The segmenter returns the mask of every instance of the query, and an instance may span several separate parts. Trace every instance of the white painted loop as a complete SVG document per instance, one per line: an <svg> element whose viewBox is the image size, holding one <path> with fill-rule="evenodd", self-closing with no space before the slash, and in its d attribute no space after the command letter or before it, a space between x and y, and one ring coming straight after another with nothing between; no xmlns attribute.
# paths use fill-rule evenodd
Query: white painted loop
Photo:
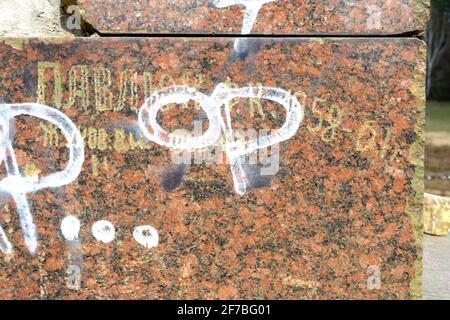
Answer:
<svg viewBox="0 0 450 320"><path fill-rule="evenodd" d="M61 112L53 108L37 103L23 103L21 104L0 104L0 125L1 131L0 144L0 160L5 160L6 177L0 181L0 191L10 194L16 203L17 211L19 215L24 240L30 252L33 254L37 251L37 235L36 228L26 196L26 194L50 187L58 187L69 184L77 178L81 171L82 165L84 161L84 147L82 141L81 135L73 122L65 115ZM12 144L9 125L13 118L20 115L29 115L47 121L58 127L66 138L69 151L69 159L65 169L40 178L38 181L27 179L21 175L17 162Z"/></svg>
<svg viewBox="0 0 450 320"><path fill-rule="evenodd" d="M219 83L211 96L207 97L200 93L196 89L183 86L176 86L164 89L159 93L154 93L139 110L139 125L145 136L158 144L171 148L188 150L204 148L214 144L220 137L221 132L224 132L226 153L229 160L236 192L241 195L245 193L247 188L246 175L242 165L240 157L259 149L264 149L291 138L297 131L304 116L303 107L295 96L282 89L266 87L259 87L229 88L225 83ZM272 130L269 135L262 135L258 138L247 140L236 140L234 136L229 102L237 98L256 98L270 100L282 105L286 110L286 119L281 128ZM199 101L209 120L209 129L202 137L190 137L182 138L175 142L169 138L170 134L165 131L157 124L156 117L159 110L162 106L172 103L182 103L191 100ZM147 123L153 128L153 135L147 129Z"/></svg>
<svg viewBox="0 0 450 320"><path fill-rule="evenodd" d="M154 93L143 105L140 109L138 118L140 127L146 138L161 145L171 148L182 150L192 150L205 148L215 142L220 136L220 131L214 105L210 98L194 89L186 86L173 86ZM192 137L190 134L183 137L172 135L163 129L157 122L157 114L163 106L174 103L179 104L187 102L191 100L198 102L203 110L206 114L209 122L208 130L204 134L199 137ZM153 133L150 133L147 127L152 127Z"/></svg>
<svg viewBox="0 0 450 320"><path fill-rule="evenodd" d="M229 89L226 92L220 91L217 98L223 106L229 101L238 98L255 98L273 101L283 106L286 111L286 119L281 128L271 130L271 134L266 136L261 136L257 139L246 141L227 141L227 150L238 155L243 155L248 154L258 149L263 149L284 141L289 139L294 136L300 125L304 116L303 108L297 98L286 91L278 88L262 87L245 87L236 89Z"/></svg>
<svg viewBox="0 0 450 320"><path fill-rule="evenodd" d="M34 192L41 189L51 187L58 187L69 184L77 178L81 171L84 160L84 148L81 135L74 123L68 117L58 110L41 104L33 103L25 103L23 104L4 104L0 105L0 117L8 124L10 120L19 115L28 115L48 121L59 128L66 139L69 151L69 158L65 169L59 172L53 173L48 176L40 177L39 182L30 182L22 177L16 175L12 175L5 178L0 182L0 189L10 193L17 191L17 182L21 185L20 190L24 193ZM10 144L9 132L7 132L8 138L8 144Z"/></svg>

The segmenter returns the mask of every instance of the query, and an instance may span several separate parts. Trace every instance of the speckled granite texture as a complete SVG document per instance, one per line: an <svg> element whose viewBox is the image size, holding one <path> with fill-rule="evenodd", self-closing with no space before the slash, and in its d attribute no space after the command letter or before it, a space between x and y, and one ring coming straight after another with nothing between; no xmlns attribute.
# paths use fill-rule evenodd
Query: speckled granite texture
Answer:
<svg viewBox="0 0 450 320"><path fill-rule="evenodd" d="M251 32L259 34L353 34L362 35L385 34L398 34L424 30L428 16L429 0L357 0L353 1L343 0L328 1L318 0L281 0L266 3L261 7L254 26ZM215 1L197 0L179 0L175 1L161 0L138 0L134 1L124 0L78 0L83 18L101 33L198 33L239 34L241 30L245 7L238 4L219 8L215 5ZM228 1L232 4L243 1Z"/></svg>
<svg viewBox="0 0 450 320"><path fill-rule="evenodd" d="M0 44L0 97L5 102L40 102L58 108L74 121L84 137L86 154L82 172L72 184L56 189L46 189L27 195L39 233L39 248L33 257L25 247L14 201L6 196L1 199L0 223L14 247L12 259L0 253L0 298L120 298L177 299L184 298L321 299L334 298L357 299L410 299L421 295L421 262L424 93L424 43L416 39L246 39L247 51L236 54L231 38L148 39L102 38L69 40L3 40ZM136 110L151 91L175 84L186 84L208 95L220 81L235 86L263 85L282 88L295 94L305 107L305 118L294 137L280 144L280 169L271 180L255 183L256 188L239 197L234 191L229 164L196 164L178 167L172 164L169 149L140 138ZM22 175L37 178L64 167L67 156L66 142L61 134L51 135L47 122L21 116L15 122L15 151ZM282 124L283 112L275 105L254 99L237 101L231 116L237 127L272 128ZM202 116L197 109L173 106L161 114L160 121L171 130L191 126L193 118ZM133 227L150 223L159 233L159 246L147 250L132 238ZM82 221L79 242L65 242L59 228L62 218L70 213ZM110 220L116 228L115 241L105 244L97 241L89 231L93 223L102 219ZM77 265L81 270L81 287L76 291L66 285L69 265ZM374 270L380 271L380 287L367 287Z"/></svg>

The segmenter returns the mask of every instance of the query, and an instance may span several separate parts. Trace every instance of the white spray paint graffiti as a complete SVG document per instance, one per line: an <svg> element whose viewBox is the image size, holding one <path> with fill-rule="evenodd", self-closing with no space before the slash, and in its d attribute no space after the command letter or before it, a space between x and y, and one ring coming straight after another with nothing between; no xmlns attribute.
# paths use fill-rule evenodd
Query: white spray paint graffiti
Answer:
<svg viewBox="0 0 450 320"><path fill-rule="evenodd" d="M214 5L218 8L223 8L236 5L242 5L246 8L244 16L242 28L241 33L244 34L250 34L257 17L259 11L264 4L275 1L277 0L214 0Z"/></svg>
<svg viewBox="0 0 450 320"><path fill-rule="evenodd" d="M272 2L277 0L214 0L214 5L218 8L223 8L236 5L243 5L246 9L244 15L242 27L241 34L245 35L246 34L250 34L259 12L262 6L267 3ZM239 52L241 51L241 43L242 39L236 39L234 45L234 49Z"/></svg>
<svg viewBox="0 0 450 320"><path fill-rule="evenodd" d="M241 162L241 157L258 149L264 149L291 138L296 132L303 118L303 108L295 96L284 90L278 88L256 87L249 87L233 89L228 88L225 84L221 83L215 89L211 96L207 96L190 87L182 86L175 86L167 88L155 93L145 101L139 112L139 125L146 138L161 145L178 150L189 150L202 149L214 144L224 131L226 152L230 161L235 191L241 195L245 194L247 187L246 175ZM286 120L281 128L273 130L271 134L258 139L252 139L248 141L234 140L231 121L229 101L237 98L256 98L270 100L282 105L286 110ZM170 134L160 127L156 118L158 112L162 106L174 103L181 104L190 100L196 101L207 115L209 122L208 130L201 137L193 137L189 135L182 136ZM152 127L152 134L147 128ZM225 119L221 116L224 111Z"/></svg>
<svg viewBox="0 0 450 320"><path fill-rule="evenodd" d="M1 129L0 154L0 161L5 161L6 172L7 176L0 182L0 192L8 193L12 197L16 203L25 242L30 252L34 254L37 248L37 240L36 227L34 223L26 196L26 194L35 192L41 189L58 187L69 184L76 179L81 171L82 165L84 161L84 149L81 136L74 123L66 116L61 112L55 109L41 104L31 103L26 103L22 104L0 104L0 125ZM24 177L20 174L11 140L10 131L10 124L13 120L13 118L20 115L27 115L39 118L49 122L58 127L66 138L69 151L69 158L66 168L62 171L54 173L48 176L42 177L37 181L32 181ZM12 250L8 244L6 236L1 228L0 233L7 250Z"/></svg>
<svg viewBox="0 0 450 320"><path fill-rule="evenodd" d="M92 233L95 238L99 241L104 243L108 243L114 240L115 236L115 229L112 223L108 221L104 220L100 220L100 221L95 222L93 226L92 227Z"/></svg>
<svg viewBox="0 0 450 320"><path fill-rule="evenodd" d="M133 236L136 241L140 244L149 249L155 247L157 247L159 242L159 238L158 233L156 229L149 225L144 225L146 226L140 226L135 228L133 232Z"/></svg>
<svg viewBox="0 0 450 320"><path fill-rule="evenodd" d="M12 246L7 237L4 231L0 225L0 251L8 255L11 255L13 251Z"/></svg>
<svg viewBox="0 0 450 320"><path fill-rule="evenodd" d="M80 221L74 216L69 216L65 217L62 221L61 226L61 231L65 239L69 241L72 241L78 238L80 229Z"/></svg>
<svg viewBox="0 0 450 320"><path fill-rule="evenodd" d="M75 125L69 118L59 111L44 105L35 103L26 103L22 104L0 104L0 164L5 160L6 177L0 181L0 192L8 193L16 203L24 239L26 245L32 254L36 252L38 243L36 229L26 195L45 188L54 188L69 184L79 176L84 160L84 148L81 135ZM12 120L19 115L27 115L42 119L51 123L61 130L66 139L69 150L69 158L65 170L37 179L30 179L21 175L19 169L12 144ZM157 247L159 239L157 230L150 226L135 227L133 234L136 241L147 248ZM93 236L100 242L107 243L113 241L115 234L115 227L108 221L102 220L96 222L92 227ZM78 240L81 223L75 216L69 215L64 218L61 223L61 232L66 241ZM0 251L8 255L13 254L13 247L1 225L0 227Z"/></svg>
<svg viewBox="0 0 450 320"><path fill-rule="evenodd" d="M246 173L242 166L241 157L259 149L267 148L291 138L296 132L303 118L303 108L295 97L288 92L278 88L256 87L235 88L231 89L224 84L219 84L210 97L193 88L182 86L176 86L164 89L148 98L139 111L139 127L147 138L161 145L180 150L189 150L202 149L215 144L224 133L226 154L230 161L235 189L238 194L243 195L247 189ZM0 163L5 160L6 177L0 181L0 192L8 193L16 203L25 242L30 252L35 254L37 247L37 238L36 229L26 195L44 188L59 187L70 183L76 179L80 173L84 159L84 149L81 136L73 122L58 110L40 104L31 103L27 104L0 104ZM66 138L69 151L69 159L65 170L37 179L28 179L20 174L13 147L10 124L18 115L28 115L48 121L58 127ZM259 139L235 140L232 127L229 102L237 98L256 98L269 100L282 105L286 110L286 120L282 127ZM157 124L156 116L162 106L173 103L184 103L190 100L197 101L205 112L209 121L209 128L201 137L186 135L181 137L168 133ZM134 228L133 236L137 242L147 248L157 247L159 240L157 230L147 225ZM95 223L92 227L93 236L100 242L109 243L115 239L115 227L108 221L103 220ZM66 241L73 241L79 238L80 222L75 216L66 216L61 223L61 231ZM13 248L4 231L0 225L0 251L7 254L12 254ZM153 128L153 134L148 131L147 126Z"/></svg>
<svg viewBox="0 0 450 320"><path fill-rule="evenodd" d="M66 270L66 285L69 289L74 290L78 290L81 286L81 272L83 264L83 252L81 243L79 235L81 224L80 220L76 217L72 215L68 215L62 220L61 225L61 232L65 240L68 247L66 253L67 251L67 259L69 264Z"/></svg>

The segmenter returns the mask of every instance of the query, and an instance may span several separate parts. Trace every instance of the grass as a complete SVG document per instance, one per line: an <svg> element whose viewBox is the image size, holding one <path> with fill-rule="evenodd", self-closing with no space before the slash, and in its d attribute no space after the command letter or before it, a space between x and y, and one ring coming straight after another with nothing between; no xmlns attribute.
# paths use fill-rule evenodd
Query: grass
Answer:
<svg viewBox="0 0 450 320"><path fill-rule="evenodd" d="M436 146L431 144L427 144L425 150L425 170L427 174L434 173L445 173L450 174L450 146Z"/></svg>
<svg viewBox="0 0 450 320"><path fill-rule="evenodd" d="M431 101L427 103L426 116L426 133L433 132L446 132L450 134L450 102L439 102Z"/></svg>
<svg viewBox="0 0 450 320"><path fill-rule="evenodd" d="M425 162L425 175L446 174L446 175L450 174L450 102L445 103L432 101L427 103L426 116L426 139ZM450 180L425 180L425 188L426 192L431 193L450 196Z"/></svg>

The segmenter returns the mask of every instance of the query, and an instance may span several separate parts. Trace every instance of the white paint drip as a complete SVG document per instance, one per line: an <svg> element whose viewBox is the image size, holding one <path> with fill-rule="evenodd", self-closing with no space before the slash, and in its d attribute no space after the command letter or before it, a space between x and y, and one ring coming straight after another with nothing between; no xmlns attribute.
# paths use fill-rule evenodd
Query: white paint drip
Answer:
<svg viewBox="0 0 450 320"><path fill-rule="evenodd" d="M2 227L0 225L0 251L8 255L11 255L13 251L12 246L7 237Z"/></svg>
<svg viewBox="0 0 450 320"><path fill-rule="evenodd" d="M61 231L65 239L69 241L72 241L78 238L80 229L80 223L79 219L74 216L70 215L65 217L62 221L61 226Z"/></svg>
<svg viewBox="0 0 450 320"><path fill-rule="evenodd" d="M27 103L23 104L0 104L0 129L1 133L0 142L0 161L5 160L6 173L6 177L0 181L0 191L8 193L15 201L20 220L21 226L24 236L24 240L30 252L34 254L37 248L37 238L36 229L26 196L27 193L32 193L44 188L59 187L70 183L76 179L81 171L82 165L84 161L84 149L81 136L74 123L66 116L61 112L53 108L43 105L35 103ZM63 171L57 172L41 178L37 181L28 179L22 176L19 170L11 140L9 125L13 118L20 115L28 115L42 119L51 123L59 128L66 139L69 150L69 159L66 167Z"/></svg>
<svg viewBox="0 0 450 320"><path fill-rule="evenodd" d="M233 89L228 88L225 84L221 83L215 89L210 97L200 94L196 89L184 86L175 86L156 92L144 103L139 112L139 125L145 137L154 142L167 147L179 150L192 150L205 148L215 143L224 131L226 152L230 161L235 191L242 196L246 192L247 186L246 176L241 163L240 157L259 149L264 149L291 138L296 133L304 116L303 108L295 96L284 90L278 88L256 87L249 87ZM256 98L270 100L282 105L286 110L286 120L280 129L272 130L271 134L258 139L252 139L248 141L236 140L235 141L231 121L229 102L237 98ZM209 121L208 130L201 137L193 137L192 135L176 136L163 130L156 121L157 114L161 107L173 103L183 103L191 100L197 101L205 112ZM223 110L226 120L221 116ZM152 127L152 134L147 128Z"/></svg>
<svg viewBox="0 0 450 320"><path fill-rule="evenodd" d="M111 222L105 220L102 220L95 222L93 226L92 227L92 232L94 237L99 241L104 243L108 243L114 240L115 236L115 229Z"/></svg>
<svg viewBox="0 0 450 320"><path fill-rule="evenodd" d="M68 263L66 270L66 285L69 289L74 290L79 290L81 286L81 274L83 267L83 256L82 245L81 240L79 236L80 228L81 224L78 218L72 215L68 215L62 220L61 225L61 231L66 241L67 248L66 253L66 260Z"/></svg>
<svg viewBox="0 0 450 320"><path fill-rule="evenodd" d="M155 247L157 247L159 242L159 238L158 233L156 229L149 225L143 225L145 226L140 226L135 228L133 232L133 236L136 241L140 244L149 249Z"/></svg>

